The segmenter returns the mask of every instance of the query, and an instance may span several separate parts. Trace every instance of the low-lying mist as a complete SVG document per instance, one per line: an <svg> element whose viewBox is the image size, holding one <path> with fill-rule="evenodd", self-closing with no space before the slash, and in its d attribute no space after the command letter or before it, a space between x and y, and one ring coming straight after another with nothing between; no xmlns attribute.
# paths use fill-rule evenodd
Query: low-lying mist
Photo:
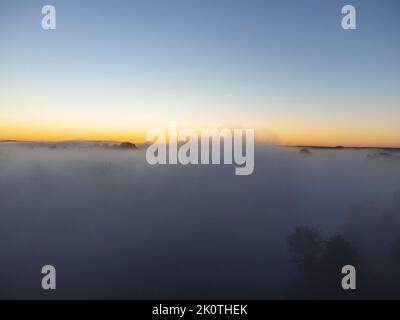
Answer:
<svg viewBox="0 0 400 320"><path fill-rule="evenodd" d="M254 174L250 176L235 176L233 167L228 165L183 166L179 165L151 166L146 163L144 146L134 150L79 147L57 148L26 143L0 143L0 298L76 298L193 299L348 298L360 297L375 298L400 297L400 162L395 154L389 156L369 150L310 150L303 152L296 148L256 146ZM339 291L342 263L356 264L358 290L354 292ZM49 292L41 289L41 267L47 264L55 265L57 272L57 290ZM302 249L319 245L313 258L309 262ZM315 235L304 240L306 232ZM305 243L300 249L292 243Z"/></svg>

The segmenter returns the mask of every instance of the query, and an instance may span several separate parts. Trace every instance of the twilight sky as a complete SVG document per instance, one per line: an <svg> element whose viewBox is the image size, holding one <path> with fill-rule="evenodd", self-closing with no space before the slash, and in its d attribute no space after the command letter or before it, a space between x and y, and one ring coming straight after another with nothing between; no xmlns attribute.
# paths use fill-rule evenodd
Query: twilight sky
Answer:
<svg viewBox="0 0 400 320"><path fill-rule="evenodd" d="M259 139L285 144L367 145L400 146L400 2L396 0L274 0L168 0L119 1L103 0L89 1L63 0L30 1L16 0L0 0L0 139L49 140L82 139L106 139L142 141L147 130L156 127L167 127L169 120L178 120L180 127L210 128L231 127L255 128ZM357 31L346 31L341 28L341 7L348 3L357 8ZM57 12L57 30L45 31L41 29L41 7L47 4L55 5Z"/></svg>

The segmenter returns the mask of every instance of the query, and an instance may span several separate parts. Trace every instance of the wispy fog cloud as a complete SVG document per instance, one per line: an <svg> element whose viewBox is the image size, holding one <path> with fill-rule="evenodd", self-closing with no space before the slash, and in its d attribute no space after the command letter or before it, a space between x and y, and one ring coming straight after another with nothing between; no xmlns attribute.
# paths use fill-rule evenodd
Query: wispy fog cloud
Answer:
<svg viewBox="0 0 400 320"><path fill-rule="evenodd" d="M88 298L281 298L298 275L289 260L286 238L291 229L299 224L317 227L325 236L339 231L360 255L365 274L374 274L384 282L395 286L396 274L391 245L397 238L400 209L400 163L379 157L367 157L369 150L313 150L308 154L301 154L297 148L276 148L260 146L256 148L256 169L252 176L240 177L232 175L230 166L151 166L146 163L144 148L129 151L95 148L34 148L29 144L1 143L0 149L0 272L3 276L0 298L46 298L40 287L41 267L46 264L56 265L58 288L53 297ZM376 295L389 294L389 289L380 287Z"/></svg>

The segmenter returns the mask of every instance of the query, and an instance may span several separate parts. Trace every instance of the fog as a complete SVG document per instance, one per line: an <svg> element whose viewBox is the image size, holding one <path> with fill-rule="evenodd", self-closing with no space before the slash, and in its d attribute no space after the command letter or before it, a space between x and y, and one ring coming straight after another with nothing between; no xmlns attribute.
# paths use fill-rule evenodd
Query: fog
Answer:
<svg viewBox="0 0 400 320"><path fill-rule="evenodd" d="M400 161L394 151L390 155L371 150L325 150L313 149L302 153L299 149L257 145L255 152L255 170L252 176L235 176L233 165L211 165L189 166L175 165L151 166L146 163L144 145L135 150L121 150L75 145L69 146L4 142L0 144L0 298L75 299L223 299L344 298L400 298L400 276L397 271L400 263ZM290 246L290 235L297 243L302 238L294 230L313 230L321 236L325 245L336 234L344 240L346 250L337 250L333 256L327 244L319 259L308 272L292 255L302 253ZM330 267L340 279L340 263L356 264L358 289L354 292L337 291L341 281L332 281L323 261L329 261ZM57 272L57 290L44 292L41 287L41 267L46 264L55 265Z"/></svg>

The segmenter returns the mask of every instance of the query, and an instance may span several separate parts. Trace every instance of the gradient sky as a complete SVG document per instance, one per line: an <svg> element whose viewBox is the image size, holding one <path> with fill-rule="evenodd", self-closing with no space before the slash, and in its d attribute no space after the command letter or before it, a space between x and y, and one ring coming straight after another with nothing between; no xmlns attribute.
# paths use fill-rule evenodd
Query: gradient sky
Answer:
<svg viewBox="0 0 400 320"><path fill-rule="evenodd" d="M304 0L255 1L229 0L181 0L105 1L48 0L44 1L0 0L0 139L51 140L78 139L99 139L141 141L147 130L154 127L167 127L169 120L178 120L180 126L197 128L232 127L255 128L260 139L286 144L365 145L400 146L400 0ZM41 7L48 3L57 8L57 30L44 32L41 27ZM348 3L357 8L357 31L344 31L341 27L341 7Z"/></svg>

